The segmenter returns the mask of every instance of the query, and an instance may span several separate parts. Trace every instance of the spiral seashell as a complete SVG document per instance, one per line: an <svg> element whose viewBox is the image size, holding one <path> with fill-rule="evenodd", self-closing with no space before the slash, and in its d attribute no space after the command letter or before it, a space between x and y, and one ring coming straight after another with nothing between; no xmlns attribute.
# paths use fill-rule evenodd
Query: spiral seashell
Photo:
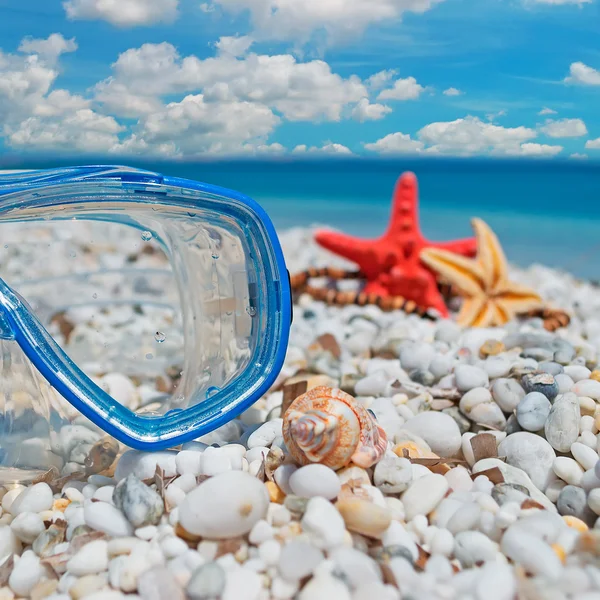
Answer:
<svg viewBox="0 0 600 600"><path fill-rule="evenodd" d="M380 460L387 448L387 437L384 430L378 425L372 415L350 395L339 389L319 386L296 398L285 413L283 419L283 437L290 454L300 464L320 463L333 469L339 469L351 462L363 468L368 468Z"/></svg>

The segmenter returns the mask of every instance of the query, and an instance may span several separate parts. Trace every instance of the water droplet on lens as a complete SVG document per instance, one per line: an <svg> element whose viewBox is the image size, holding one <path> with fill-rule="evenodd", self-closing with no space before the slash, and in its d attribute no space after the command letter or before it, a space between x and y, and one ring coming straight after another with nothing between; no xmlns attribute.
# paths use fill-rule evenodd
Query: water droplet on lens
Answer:
<svg viewBox="0 0 600 600"><path fill-rule="evenodd" d="M5 244L4 247L6 249L8 249L8 244Z"/></svg>
<svg viewBox="0 0 600 600"><path fill-rule="evenodd" d="M256 315L256 308L251 306L248 306L246 309L247 314L252 317Z"/></svg>
<svg viewBox="0 0 600 600"><path fill-rule="evenodd" d="M166 336L163 332L157 331L155 334L155 340L159 343L165 342Z"/></svg>
<svg viewBox="0 0 600 600"><path fill-rule="evenodd" d="M153 236L151 232L146 230L147 231L143 231L141 235L142 240L147 241L151 240Z"/></svg>
<svg viewBox="0 0 600 600"><path fill-rule="evenodd" d="M213 251L212 254L212 258L215 259L215 260L219 258L219 254L217 252Z"/></svg>
<svg viewBox="0 0 600 600"><path fill-rule="evenodd" d="M97 299L98 295L97 293L93 293L92 297L95 299Z"/></svg>
<svg viewBox="0 0 600 600"><path fill-rule="evenodd" d="M153 354L151 353L147 353L145 356L145 358L150 360L151 359L153 358Z"/></svg>

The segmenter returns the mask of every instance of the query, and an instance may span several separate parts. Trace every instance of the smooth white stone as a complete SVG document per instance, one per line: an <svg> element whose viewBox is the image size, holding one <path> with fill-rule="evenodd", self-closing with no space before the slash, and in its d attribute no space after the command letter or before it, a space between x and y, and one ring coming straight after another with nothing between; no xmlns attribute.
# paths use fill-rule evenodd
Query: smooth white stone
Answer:
<svg viewBox="0 0 600 600"><path fill-rule="evenodd" d="M289 480L292 475L299 468L295 465L291 464L286 464L280 466L275 470L273 475L275 482L282 490L286 495L292 494L291 488L289 484Z"/></svg>
<svg viewBox="0 0 600 600"><path fill-rule="evenodd" d="M305 513L302 518L301 523L303 531L307 533L313 544L317 548L325 550L330 550L342 544L344 540L346 532L343 518L333 505L327 500L321 497L314 497L309 500Z"/></svg>
<svg viewBox="0 0 600 600"><path fill-rule="evenodd" d="M551 581L559 580L563 567L561 561L549 545L524 529L518 523L508 528L502 537L501 546L503 553L514 562L521 565L528 571L537 575L541 575Z"/></svg>
<svg viewBox="0 0 600 600"><path fill-rule="evenodd" d="M580 365L566 365L564 368L564 373L570 377L575 383L584 380L588 380L591 372L587 367Z"/></svg>
<svg viewBox="0 0 600 600"><path fill-rule="evenodd" d="M67 563L67 569L72 575L80 576L99 573L108 569L108 543L104 540L95 540L83 546Z"/></svg>
<svg viewBox="0 0 600 600"><path fill-rule="evenodd" d="M99 488L93 493L92 498L105 502L109 503L114 504L113 499L113 495L115 486L108 485Z"/></svg>
<svg viewBox="0 0 600 600"><path fill-rule="evenodd" d="M352 600L349 589L341 580L325 573L312 578L302 589L298 595L296 600Z"/></svg>
<svg viewBox="0 0 600 600"><path fill-rule="evenodd" d="M169 487L173 486L179 488L186 493L197 487L196 476L191 473L187 473L182 475L176 479L171 483Z"/></svg>
<svg viewBox="0 0 600 600"><path fill-rule="evenodd" d="M38 483L26 489L14 500L10 506L10 513L15 516L25 512L31 512L38 513L52 508L53 502L53 496L51 488L45 483Z"/></svg>
<svg viewBox="0 0 600 600"><path fill-rule="evenodd" d="M589 507L596 515L600 515L600 488L595 488L590 491L587 498L587 503Z"/></svg>
<svg viewBox="0 0 600 600"><path fill-rule="evenodd" d="M467 469L463 465L458 465L443 475L448 481L450 488L455 491L470 491L473 486L473 481Z"/></svg>
<svg viewBox="0 0 600 600"><path fill-rule="evenodd" d="M513 570L509 565L498 562L487 562L479 571L475 589L475 600L513 600L517 589L517 582Z"/></svg>
<svg viewBox="0 0 600 600"><path fill-rule="evenodd" d="M446 528L454 535L467 530L474 529L479 521L481 513L481 508L476 502L467 502L457 510L449 520Z"/></svg>
<svg viewBox="0 0 600 600"><path fill-rule="evenodd" d="M11 522L10 526L15 535L23 542L30 545L37 537L41 533L46 529L43 521L39 514L31 512L25 512L20 514Z"/></svg>
<svg viewBox="0 0 600 600"><path fill-rule="evenodd" d="M395 455L386 455L376 464L373 477L375 485L383 492L389 494L404 492L413 479L412 465L408 459L398 457Z"/></svg>
<svg viewBox="0 0 600 600"><path fill-rule="evenodd" d="M186 492L179 487L172 484L167 489L165 492L164 497L169 506L174 508L178 506L185 500L186 496Z"/></svg>
<svg viewBox="0 0 600 600"><path fill-rule="evenodd" d="M520 402L526 395L524 390L516 380L508 378L500 378L495 381L491 387L492 398L505 413L512 413L517 407Z"/></svg>
<svg viewBox="0 0 600 600"><path fill-rule="evenodd" d="M516 412L517 421L522 428L530 432L535 432L539 431L543 428L547 418L549 416L552 406L550 402L546 396L539 392L531 392L521 401L517 407Z"/></svg>
<svg viewBox="0 0 600 600"><path fill-rule="evenodd" d="M453 553L454 547L454 537L451 532L444 528L438 528L434 534L430 544L430 549L432 554L439 554L448 557Z"/></svg>
<svg viewBox="0 0 600 600"><path fill-rule="evenodd" d="M558 385L559 390L559 394L564 394L572 390L574 383L571 377L566 374L562 373L554 376L555 381Z"/></svg>
<svg viewBox="0 0 600 600"><path fill-rule="evenodd" d="M578 396L586 396L592 398L597 401L600 400L600 382L592 379L584 379L576 382L571 391Z"/></svg>
<svg viewBox="0 0 600 600"><path fill-rule="evenodd" d="M553 468L555 475L570 485L580 486L584 472L582 468L574 459L567 457L557 457L553 463Z"/></svg>
<svg viewBox="0 0 600 600"><path fill-rule="evenodd" d="M194 450L183 450L178 452L175 459L177 472L179 475L190 474L195 476L201 473L202 452Z"/></svg>
<svg viewBox="0 0 600 600"><path fill-rule="evenodd" d="M414 481L404 493L402 496L402 500L405 510L406 517L408 521L412 520L416 515L428 515L440 503L447 491L449 486L448 482L443 475L436 474L432 474Z"/></svg>
<svg viewBox="0 0 600 600"><path fill-rule="evenodd" d="M263 424L248 437L247 446L250 449L258 446L269 447L275 439L277 437L282 435L282 430L283 418L277 418Z"/></svg>
<svg viewBox="0 0 600 600"><path fill-rule="evenodd" d="M160 547L166 559L171 559L181 555L188 551L188 546L184 540L173 535L168 535L162 539L160 543Z"/></svg>
<svg viewBox="0 0 600 600"><path fill-rule="evenodd" d="M419 556L419 550L413 538L403 525L397 521L392 521L381 537L381 541L384 547L391 546L401 546L409 551L415 561Z"/></svg>
<svg viewBox="0 0 600 600"><path fill-rule="evenodd" d="M251 462L258 460L262 461L265 460L270 450L268 447L262 446L257 446L252 448L247 451L245 456L248 461Z"/></svg>
<svg viewBox="0 0 600 600"><path fill-rule="evenodd" d="M401 348L399 356L401 367L406 371L410 371L416 369L427 370L435 354L435 349L430 344L424 343L410 343Z"/></svg>
<svg viewBox="0 0 600 600"><path fill-rule="evenodd" d="M464 567L471 567L480 562L495 561L498 551L498 546L484 534L478 531L464 531L457 534L454 539L454 554L460 561Z"/></svg>
<svg viewBox="0 0 600 600"><path fill-rule="evenodd" d="M228 573L227 576L225 588L220 600L259 600L262 588L262 578L256 573L247 569L242 568Z"/></svg>
<svg viewBox="0 0 600 600"><path fill-rule="evenodd" d="M135 386L129 378L119 373L107 373L101 380L100 385L120 404L129 408L136 408L140 400L139 395Z"/></svg>
<svg viewBox="0 0 600 600"><path fill-rule="evenodd" d="M379 370L357 381L355 385L355 394L358 396L380 396L384 394L387 387L390 382L388 377L383 370Z"/></svg>
<svg viewBox="0 0 600 600"><path fill-rule="evenodd" d="M544 490L553 478L553 464L556 454L551 445L542 437L529 432L517 432L505 438L498 446L498 456L505 456L508 464L523 470L531 479L534 485L541 490Z"/></svg>
<svg viewBox="0 0 600 600"><path fill-rule="evenodd" d="M303 466L293 473L289 480L289 484L293 494L306 498L311 498L315 496L321 496L330 500L337 497L340 492L341 488L340 482L335 472L331 469L323 465L315 464Z"/></svg>
<svg viewBox="0 0 600 600"><path fill-rule="evenodd" d="M467 392L472 389L479 387L486 387L489 383L489 379L487 373L482 369L470 365L460 364L455 367L454 372L456 384L459 391L463 392Z"/></svg>
<svg viewBox="0 0 600 600"><path fill-rule="evenodd" d="M14 566L8 580L8 584L12 591L20 597L27 597L36 584L41 580L45 573L44 568L41 564L38 556L32 550L26 550L20 558L16 558Z"/></svg>
<svg viewBox="0 0 600 600"><path fill-rule="evenodd" d="M454 419L445 413L433 411L428 411L419 414L406 421L403 428L419 436L425 440L433 452L439 456L446 457L454 457L460 448L461 442L461 434L458 426Z"/></svg>
<svg viewBox="0 0 600 600"><path fill-rule="evenodd" d="M177 473L176 458L177 452L168 450L149 453L135 450L129 450L121 456L116 468L114 477L117 482L133 473L138 479L142 480L152 479L155 474L157 465L161 467L164 471L165 477L174 477Z"/></svg>
<svg viewBox="0 0 600 600"><path fill-rule="evenodd" d="M281 553L282 547L279 541L274 539L270 539L260 544L258 548L258 555L264 563L268 566L273 566L277 564L279 560Z"/></svg>
<svg viewBox="0 0 600 600"><path fill-rule="evenodd" d="M211 476L212 476L234 470L230 456L223 452L221 448L217 448L209 447L203 452L201 462L201 474Z"/></svg>
<svg viewBox="0 0 600 600"><path fill-rule="evenodd" d="M354 548L342 547L333 551L328 558L334 562L337 572L341 572L352 588L360 587L360 585L375 581L382 581L382 576L380 568L376 562L368 555Z"/></svg>
<svg viewBox="0 0 600 600"><path fill-rule="evenodd" d="M586 470L593 469L596 463L599 459L598 453L589 447L579 442L574 442L571 446L570 450L573 456L583 469Z"/></svg>
<svg viewBox="0 0 600 600"><path fill-rule="evenodd" d="M298 540L292 540L281 549L278 564L278 569L279 573L286 581L295 582L300 580L312 574L316 568L324 559L323 553L317 548L304 541Z"/></svg>
<svg viewBox="0 0 600 600"><path fill-rule="evenodd" d="M131 536L133 533L133 527L126 518L122 512L113 505L105 502L89 502L84 505L84 514L85 524L93 529L104 532L112 537Z"/></svg>
<svg viewBox="0 0 600 600"><path fill-rule="evenodd" d="M180 524L190 533L204 537L219 539L235 537L248 533L259 520L265 518L269 504L269 496L264 484L256 478L242 471L231 471L211 477L189 493L179 507Z"/></svg>
<svg viewBox="0 0 600 600"><path fill-rule="evenodd" d="M558 396L554 402L544 428L546 438L552 447L559 452L568 452L571 446L577 439L579 435L579 427L581 414L576 394L570 392Z"/></svg>

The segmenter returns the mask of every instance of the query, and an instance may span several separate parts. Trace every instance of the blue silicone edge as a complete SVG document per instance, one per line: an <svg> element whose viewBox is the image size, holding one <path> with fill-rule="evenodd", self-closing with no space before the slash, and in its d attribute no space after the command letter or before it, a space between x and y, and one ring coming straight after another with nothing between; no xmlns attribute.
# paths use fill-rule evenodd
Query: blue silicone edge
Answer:
<svg viewBox="0 0 600 600"><path fill-rule="evenodd" d="M82 180L99 182L126 176L125 183L155 183L180 187L231 198L247 206L260 218L273 251L280 277L279 289L281 318L279 343L268 373L260 386L242 402L222 411L217 415L209 418L202 424L166 439L144 440L132 436L91 410L69 386L68 382L75 384L69 377L65 382L39 351L32 345L27 335L18 324L8 309L4 315L12 330L12 335L8 336L16 341L29 359L48 382L53 387L80 412L107 433L123 443L137 450L155 451L175 446L202 436L226 424L253 405L272 385L281 370L286 356L291 320L291 289L285 285L287 270L282 249L272 221L262 207L250 197L222 187L186 179L166 176L157 173L129 168L118 165L92 165L79 167L31 171L13 176L0 174L0 196L37 187L50 183L57 184ZM79 373L80 377L100 396L108 395L91 381L61 350L53 352L63 362ZM106 172L115 168L115 173ZM34 180L27 181L30 176ZM152 181L156 177L160 181Z"/></svg>

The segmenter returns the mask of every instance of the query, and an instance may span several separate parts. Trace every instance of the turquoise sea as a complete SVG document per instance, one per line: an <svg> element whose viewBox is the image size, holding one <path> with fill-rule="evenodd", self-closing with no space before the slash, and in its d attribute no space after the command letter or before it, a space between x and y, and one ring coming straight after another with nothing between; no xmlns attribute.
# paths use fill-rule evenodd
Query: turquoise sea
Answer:
<svg viewBox="0 0 600 600"><path fill-rule="evenodd" d="M487 221L497 233L510 261L521 266L540 263L569 271L580 277L600 280L600 164L581 160L547 162L534 160L508 161L413 159L388 161L348 160L295 161L281 159L268 162L182 162L158 163L126 161L133 166L221 185L250 195L265 208L280 231L292 227L326 224L361 237L376 237L385 230L389 215L394 184L398 176L405 170L416 172L419 181L421 225L426 237L442 240L471 235L470 217L478 216ZM61 165L124 162L105 158L81 163L81 159L57 162L46 160L19 159L0 162L1 168L42 168Z"/></svg>

